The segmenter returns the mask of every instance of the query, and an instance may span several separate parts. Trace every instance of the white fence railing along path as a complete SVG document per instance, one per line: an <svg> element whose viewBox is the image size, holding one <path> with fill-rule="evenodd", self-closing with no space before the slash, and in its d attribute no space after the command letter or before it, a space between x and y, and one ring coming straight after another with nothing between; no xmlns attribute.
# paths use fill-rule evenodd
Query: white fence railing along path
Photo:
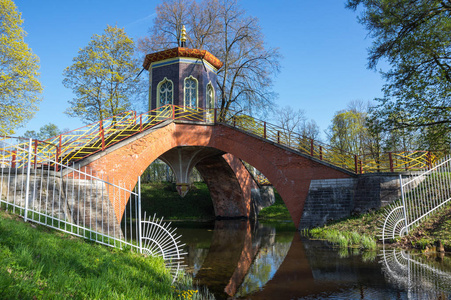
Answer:
<svg viewBox="0 0 451 300"><path fill-rule="evenodd" d="M142 220L140 184L140 178L135 188L125 187L123 183L112 180L106 180L101 176L86 168L76 168L60 163L33 151L32 147L33 143L31 139L26 143L16 143L14 139L7 140L2 141L0 157L0 203L3 208L23 216L24 220L40 224L105 245L120 248L128 247L137 252L157 256L162 256L175 279L181 267L181 262L184 252L174 229L154 216L152 220ZM10 153L26 158L26 163L15 165ZM161 249L160 252L152 250L156 248ZM27 148L22 147L28 144Z"/></svg>
<svg viewBox="0 0 451 300"><path fill-rule="evenodd" d="M382 226L381 234L382 240L389 240L406 234L433 213L446 206L451 200L451 157L445 157L434 167L420 174L413 175L406 178L401 175L399 176L400 186L400 200L391 205L387 208L384 222Z"/></svg>

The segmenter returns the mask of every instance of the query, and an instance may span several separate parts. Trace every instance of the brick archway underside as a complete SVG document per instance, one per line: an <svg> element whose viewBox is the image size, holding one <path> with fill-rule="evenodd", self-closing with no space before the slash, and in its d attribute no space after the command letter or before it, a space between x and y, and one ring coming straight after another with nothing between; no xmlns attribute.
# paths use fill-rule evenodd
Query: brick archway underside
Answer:
<svg viewBox="0 0 451 300"><path fill-rule="evenodd" d="M311 158L273 144L262 139L244 133L224 125L213 125L178 123L174 122L156 130L144 132L110 148L99 154L85 160L83 164L98 173L114 178L119 178L129 186L135 186L138 178L150 164L161 155L172 148L184 146L201 146L215 148L247 162L255 167L265 175L281 196L286 205L297 228L301 217L311 180L316 179L326 179L347 178L352 176L352 174Z"/></svg>

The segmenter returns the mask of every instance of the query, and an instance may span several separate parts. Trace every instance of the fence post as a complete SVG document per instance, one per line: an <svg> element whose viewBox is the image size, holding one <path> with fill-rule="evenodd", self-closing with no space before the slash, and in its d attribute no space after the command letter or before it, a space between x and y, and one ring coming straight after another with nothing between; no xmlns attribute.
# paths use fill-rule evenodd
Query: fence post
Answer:
<svg viewBox="0 0 451 300"><path fill-rule="evenodd" d="M58 165L60 157L62 153L62 135L59 135L59 145L57 149L58 153L58 157L56 163L57 163L56 166L56 171L58 172L59 165L58 167Z"/></svg>
<svg viewBox="0 0 451 300"><path fill-rule="evenodd" d="M58 172L58 167L59 153L60 149L59 151L59 147L56 146L56 150L55 165L55 172Z"/></svg>
<svg viewBox="0 0 451 300"><path fill-rule="evenodd" d="M217 108L215 108L214 111L214 124L218 123L217 122Z"/></svg>
<svg viewBox="0 0 451 300"><path fill-rule="evenodd" d="M141 187L140 176L138 176L138 217L137 215L138 221L138 228L139 246L139 252L142 253L142 233L141 214Z"/></svg>
<svg viewBox="0 0 451 300"><path fill-rule="evenodd" d="M409 231L408 224L407 216L406 211L406 206L404 194L403 187L402 179L402 175L400 173L399 177L400 185L401 196L403 205L403 211L405 222L406 233L408 234Z"/></svg>
<svg viewBox="0 0 451 300"><path fill-rule="evenodd" d="M265 120L264 125L264 136L263 136L266 140L267 132L267 125Z"/></svg>
<svg viewBox="0 0 451 300"><path fill-rule="evenodd" d="M100 128L101 142L102 150L106 149L105 148L105 146L104 133L103 122L104 121L100 120Z"/></svg>
<svg viewBox="0 0 451 300"><path fill-rule="evenodd" d="M142 115L140 115L140 127L139 131L142 132Z"/></svg>
<svg viewBox="0 0 451 300"><path fill-rule="evenodd" d="M323 160L323 155L322 146L319 146L319 154L320 160Z"/></svg>
<svg viewBox="0 0 451 300"><path fill-rule="evenodd" d="M24 222L27 222L28 204L29 199L29 195L30 175L31 164L32 148L32 140L30 137L29 141L28 154L27 167L26 186L25 202L24 209Z"/></svg>
<svg viewBox="0 0 451 300"><path fill-rule="evenodd" d="M313 156L314 156L314 143L313 139L310 139L310 147L311 145L310 150L310 155Z"/></svg>
<svg viewBox="0 0 451 300"><path fill-rule="evenodd" d="M390 172L394 172L394 169L392 156L392 152L389 152L389 158L390 168Z"/></svg>
<svg viewBox="0 0 451 300"><path fill-rule="evenodd" d="M12 155L11 169L12 168L16 168L16 151L18 150L13 150Z"/></svg>
<svg viewBox="0 0 451 300"><path fill-rule="evenodd" d="M280 144L280 131L277 131L277 143Z"/></svg>
<svg viewBox="0 0 451 300"><path fill-rule="evenodd" d="M172 105L172 119L175 120L175 107L176 106Z"/></svg>
<svg viewBox="0 0 451 300"><path fill-rule="evenodd" d="M37 167L37 150L38 142L36 139L34 142L34 169L38 168Z"/></svg>
<svg viewBox="0 0 451 300"><path fill-rule="evenodd" d="M432 169L432 153L429 151L428 150L427 156L428 170Z"/></svg>
<svg viewBox="0 0 451 300"><path fill-rule="evenodd" d="M355 172L357 174L359 174L358 165L358 159L357 155L354 155Z"/></svg>

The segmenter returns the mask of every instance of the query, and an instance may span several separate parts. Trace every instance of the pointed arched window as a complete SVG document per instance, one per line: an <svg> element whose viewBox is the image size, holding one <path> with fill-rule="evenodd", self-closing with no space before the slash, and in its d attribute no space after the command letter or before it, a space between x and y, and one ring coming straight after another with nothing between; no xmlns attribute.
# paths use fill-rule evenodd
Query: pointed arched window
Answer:
<svg viewBox="0 0 451 300"><path fill-rule="evenodd" d="M172 105L173 103L173 82L165 77L158 85L157 88L157 107L163 106L168 104Z"/></svg>
<svg viewBox="0 0 451 300"><path fill-rule="evenodd" d="M184 85L184 106L192 108L197 109L198 105L198 81L193 76L189 76L191 77L185 78Z"/></svg>
<svg viewBox="0 0 451 300"><path fill-rule="evenodd" d="M207 84L206 93L206 108L207 110L216 108L215 107L215 92L212 84L211 82Z"/></svg>

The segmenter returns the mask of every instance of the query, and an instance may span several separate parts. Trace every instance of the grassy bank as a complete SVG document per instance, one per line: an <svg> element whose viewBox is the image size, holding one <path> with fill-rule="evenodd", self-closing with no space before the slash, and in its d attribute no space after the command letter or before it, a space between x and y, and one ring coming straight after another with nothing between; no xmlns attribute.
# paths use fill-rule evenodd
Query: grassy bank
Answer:
<svg viewBox="0 0 451 300"><path fill-rule="evenodd" d="M383 212L384 208L377 211L356 216L329 223L325 226L309 230L307 234L314 238L326 239L338 244L345 244L345 242L340 242L343 238L338 236L346 236L348 237L360 235L362 242L365 237L377 241L381 232L381 226L385 219ZM421 225L414 229L406 236L398 239L392 242L392 246L407 248L415 248L423 250L427 248L431 249L438 240L442 243L446 251L451 251L451 206L449 205L425 220ZM366 248L365 243L356 243L352 242L351 244L359 247Z"/></svg>
<svg viewBox="0 0 451 300"><path fill-rule="evenodd" d="M285 204L279 194L275 191L275 203L271 206L267 207L263 209L259 212L258 219L264 221L287 221L292 223L292 221L291 216L286 207Z"/></svg>
<svg viewBox="0 0 451 300"><path fill-rule="evenodd" d="M83 240L45 227L24 222L16 216L0 210L0 299L177 299L190 299L198 293L191 287L189 278L182 283L171 285L172 277L165 268L161 258L145 257L126 250L119 250Z"/></svg>
<svg viewBox="0 0 451 300"><path fill-rule="evenodd" d="M144 183L141 185L142 203L142 207L143 211L155 213L159 216L164 216L165 219L170 220L211 220L215 218L213 206L208 188L206 184L201 182L197 182L193 184L191 189L184 198L180 197L175 188L175 184L167 182L154 182L152 183Z"/></svg>

